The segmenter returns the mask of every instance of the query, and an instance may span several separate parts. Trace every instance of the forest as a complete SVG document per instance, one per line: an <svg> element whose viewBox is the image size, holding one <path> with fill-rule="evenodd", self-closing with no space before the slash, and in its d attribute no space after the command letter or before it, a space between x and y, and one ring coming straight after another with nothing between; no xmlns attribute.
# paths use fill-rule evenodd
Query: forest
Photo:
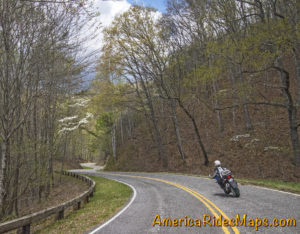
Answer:
<svg viewBox="0 0 300 234"><path fill-rule="evenodd" d="M66 154L66 147L72 148L76 145L70 146L68 135L64 130L64 119L72 109L76 109L81 102L73 96L80 91L80 83L82 79L82 72L90 63L85 54L83 57L81 42L84 38L79 36L83 29L83 25L93 20L93 16L87 11L83 1L79 2L67 1L62 2L52 1L38 1L0 0L0 7L0 136L0 218L12 215L18 216L20 207L28 206L31 200L39 200L48 196L54 184L54 171L62 167ZM76 149L80 149L79 143Z"/></svg>
<svg viewBox="0 0 300 234"><path fill-rule="evenodd" d="M54 170L63 170L65 161L95 161L106 164L106 170L138 171L165 171L191 173L207 175L212 171L212 162L218 159L237 176L245 178L275 179L300 182L299 106L300 102L300 2L296 0L167 0L167 13L161 13L151 8L134 5L126 12L116 17L111 25L104 29L104 42L96 63L97 74L87 89L80 85L91 62L88 58L83 57L81 42L86 39L78 36L85 24L94 20L85 7L87 1L67 1L63 4L47 1L0 0L0 109L1 133L0 188L0 217L18 212L18 206L27 199L37 199L47 195L54 183Z"/></svg>
<svg viewBox="0 0 300 234"><path fill-rule="evenodd" d="M257 0L253 1L233 0L209 0L205 1L187 0L170 0L168 4L167 13L161 14L150 8L135 6L115 19L111 26L105 29L105 41L97 68L97 75L88 92L91 98L90 109L95 118L94 123L89 125L91 131L95 133L94 141L101 144L100 158L107 161L107 170L149 171L177 171L209 175L211 162L218 159L240 176L255 178L275 178L283 180L299 180L300 151L298 127L299 127L300 75L299 19L300 5L299 1Z"/></svg>

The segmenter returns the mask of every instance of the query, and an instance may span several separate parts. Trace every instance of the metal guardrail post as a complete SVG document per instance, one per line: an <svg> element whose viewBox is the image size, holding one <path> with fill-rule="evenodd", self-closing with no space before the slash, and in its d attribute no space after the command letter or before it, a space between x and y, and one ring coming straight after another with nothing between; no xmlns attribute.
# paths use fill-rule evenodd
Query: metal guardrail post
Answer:
<svg viewBox="0 0 300 234"><path fill-rule="evenodd" d="M64 209L62 209L62 210L58 212L56 219L56 220L60 220L64 218Z"/></svg>
<svg viewBox="0 0 300 234"><path fill-rule="evenodd" d="M73 207L74 210L79 210L81 207L81 201L80 201L76 203Z"/></svg>
<svg viewBox="0 0 300 234"><path fill-rule="evenodd" d="M22 229L21 233L24 234L30 234L30 224L23 226Z"/></svg>

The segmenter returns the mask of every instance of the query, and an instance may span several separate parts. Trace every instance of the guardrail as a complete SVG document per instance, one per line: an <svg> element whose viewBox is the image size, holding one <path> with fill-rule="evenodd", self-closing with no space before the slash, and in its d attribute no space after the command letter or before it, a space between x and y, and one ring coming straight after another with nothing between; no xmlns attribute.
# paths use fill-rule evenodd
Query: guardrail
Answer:
<svg viewBox="0 0 300 234"><path fill-rule="evenodd" d="M30 234L30 227L32 223L39 221L46 218L51 215L57 214L56 219L58 220L64 218L64 212L66 208L73 206L74 210L80 209L83 202L89 202L89 198L92 197L95 190L95 182L86 176L71 172L64 171L63 174L64 175L72 176L85 182L89 184L89 189L77 197L71 200L54 207L48 208L38 212L18 218L18 219L13 220L2 223L0 223L0 233L2 233L17 229L20 229L18 233L26 234Z"/></svg>

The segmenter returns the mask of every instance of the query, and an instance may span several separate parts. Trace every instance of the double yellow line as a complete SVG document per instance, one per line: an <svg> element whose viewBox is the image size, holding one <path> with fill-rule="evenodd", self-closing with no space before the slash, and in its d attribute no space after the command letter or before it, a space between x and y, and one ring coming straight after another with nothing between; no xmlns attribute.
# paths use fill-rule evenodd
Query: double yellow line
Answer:
<svg viewBox="0 0 300 234"><path fill-rule="evenodd" d="M116 174L112 174L112 175L128 177L136 178L140 178L152 180L157 181L171 185L181 189L189 193L193 196L195 197L203 203L217 219L219 218L219 214L220 214L225 218L229 220L228 216L219 208L212 202L208 199L202 195L195 191L189 188L173 182L157 178L150 177L136 176L132 175ZM222 228L225 234L230 234L230 232L227 227L223 226L222 227ZM240 233L238 229L235 227L230 227L233 231L235 234L239 234Z"/></svg>

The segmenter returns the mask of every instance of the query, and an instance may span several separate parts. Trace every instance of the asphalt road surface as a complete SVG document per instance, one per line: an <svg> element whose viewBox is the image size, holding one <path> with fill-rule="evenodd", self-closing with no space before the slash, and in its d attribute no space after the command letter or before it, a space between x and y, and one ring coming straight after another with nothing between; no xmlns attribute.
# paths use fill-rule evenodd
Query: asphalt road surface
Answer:
<svg viewBox="0 0 300 234"><path fill-rule="evenodd" d="M225 194L213 180L204 178L189 176L155 173L150 173L96 172L96 170L76 170L79 172L107 178L119 181L125 183L131 187L134 192L130 200L118 214L110 220L94 228L90 233L116 234L157 233L270 233L300 233L300 196L253 186L246 186L239 185L241 195L238 199ZM217 226L220 222L215 220L233 219L236 224L236 215L239 214L241 223L244 215L247 215L245 222L247 226L241 225L233 227L229 226L225 227ZM280 221L283 226L287 222L286 219L295 219L297 226L289 227L280 227ZM273 226L263 227L263 219L268 219L268 224ZM203 220L209 221L204 225ZM170 219L165 221L163 226L163 219ZM215 221L216 226L212 227ZM87 166L93 167L93 164ZM274 221L275 217L278 221ZM199 227L199 219L201 226Z"/></svg>

